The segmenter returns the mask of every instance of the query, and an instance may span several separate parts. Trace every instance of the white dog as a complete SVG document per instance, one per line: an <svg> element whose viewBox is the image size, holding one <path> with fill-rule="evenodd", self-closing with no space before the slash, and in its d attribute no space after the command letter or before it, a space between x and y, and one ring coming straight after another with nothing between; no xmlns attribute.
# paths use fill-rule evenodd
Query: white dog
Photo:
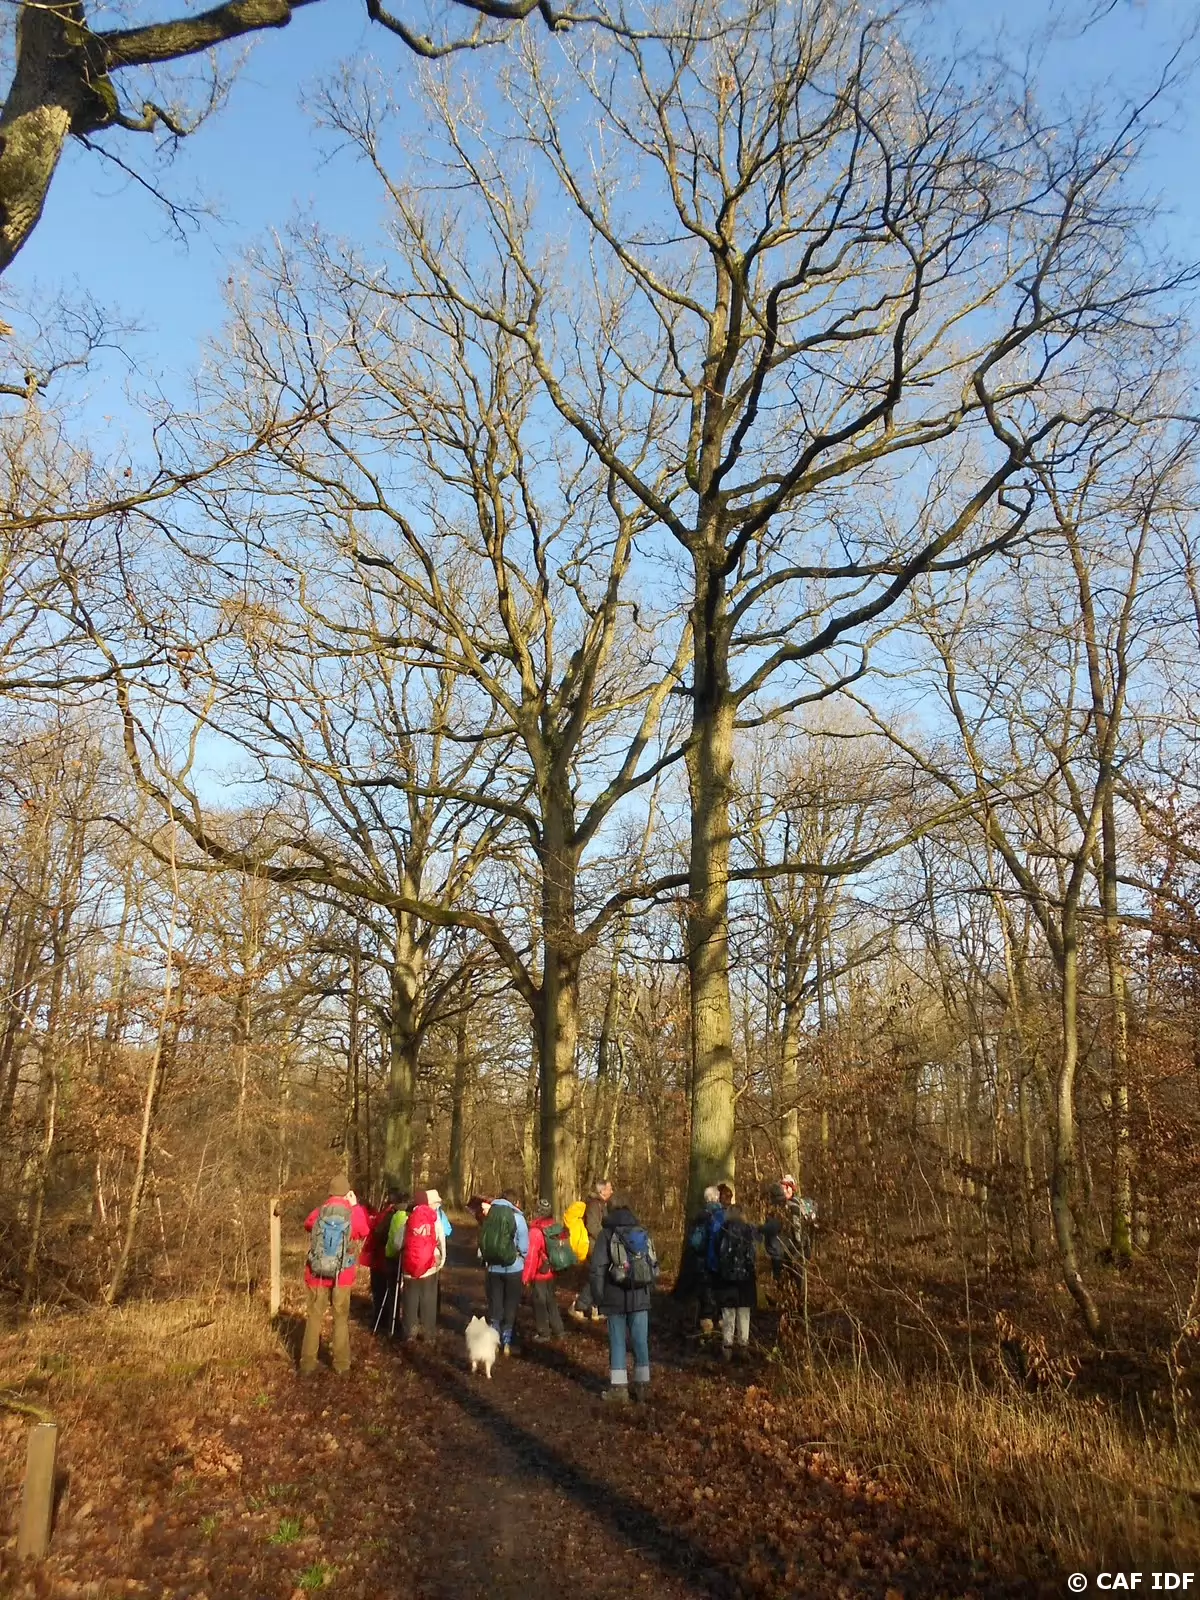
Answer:
<svg viewBox="0 0 1200 1600"><path fill-rule="evenodd" d="M496 1360L500 1344L500 1335L479 1315L471 1318L466 1327L465 1338L471 1373L475 1372L477 1366L482 1366L489 1380L492 1376L492 1368Z"/></svg>

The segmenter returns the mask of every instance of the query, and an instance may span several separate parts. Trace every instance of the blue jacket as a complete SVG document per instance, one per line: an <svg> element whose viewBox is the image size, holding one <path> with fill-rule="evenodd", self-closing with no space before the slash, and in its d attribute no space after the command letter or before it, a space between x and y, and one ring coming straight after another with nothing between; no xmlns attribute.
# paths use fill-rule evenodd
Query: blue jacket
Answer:
<svg viewBox="0 0 1200 1600"><path fill-rule="evenodd" d="M511 1206L511 1202L501 1199L497 1199L492 1202L492 1207L509 1206L515 1213L517 1258L510 1266L488 1265L486 1269L489 1273L518 1274L523 1272L525 1259L529 1249L529 1233L527 1221L519 1209Z"/></svg>
<svg viewBox="0 0 1200 1600"><path fill-rule="evenodd" d="M443 1227L446 1239L448 1240L453 1232L452 1226L443 1208L439 1207L437 1211L437 1215Z"/></svg>
<svg viewBox="0 0 1200 1600"><path fill-rule="evenodd" d="M725 1220L725 1210L719 1203L709 1208L705 1246L705 1266L710 1275L716 1275L718 1270L718 1259L719 1239Z"/></svg>

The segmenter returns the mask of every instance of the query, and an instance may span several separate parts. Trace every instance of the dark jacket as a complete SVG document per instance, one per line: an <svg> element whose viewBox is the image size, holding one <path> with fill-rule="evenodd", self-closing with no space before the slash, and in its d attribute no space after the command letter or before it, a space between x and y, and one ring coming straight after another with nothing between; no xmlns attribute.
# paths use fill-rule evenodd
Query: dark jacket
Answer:
<svg viewBox="0 0 1200 1600"><path fill-rule="evenodd" d="M590 1240L593 1246L600 1233L606 1213L606 1202L597 1194L593 1192L587 1196L585 1201L584 1224Z"/></svg>
<svg viewBox="0 0 1200 1600"><path fill-rule="evenodd" d="M714 1275L714 1285L717 1304L722 1307L748 1307L753 1309L757 1305L756 1266L752 1258L748 1277L735 1282L726 1281L718 1269ZM722 1216L722 1228L734 1227L748 1230L748 1237L756 1247L763 1235L761 1230L748 1223L740 1207L733 1205Z"/></svg>
<svg viewBox="0 0 1200 1600"><path fill-rule="evenodd" d="M688 1220L679 1270L672 1293L673 1297L681 1299L703 1294L711 1279L707 1263L709 1234L714 1212L721 1208L714 1202Z"/></svg>
<svg viewBox="0 0 1200 1600"><path fill-rule="evenodd" d="M626 1288L614 1282L609 1269L612 1236L614 1232L626 1235L640 1225L632 1212L624 1207L608 1210L604 1217L602 1230L590 1256L590 1286L595 1306L604 1314L626 1314L649 1309L651 1302L651 1289L643 1287Z"/></svg>

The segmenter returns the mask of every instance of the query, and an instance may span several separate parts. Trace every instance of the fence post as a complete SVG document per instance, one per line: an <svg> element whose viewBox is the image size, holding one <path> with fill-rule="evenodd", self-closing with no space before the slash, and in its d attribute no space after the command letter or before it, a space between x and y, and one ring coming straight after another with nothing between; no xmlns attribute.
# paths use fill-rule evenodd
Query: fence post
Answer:
<svg viewBox="0 0 1200 1600"><path fill-rule="evenodd" d="M30 1430L17 1544L17 1559L40 1559L46 1552L50 1539L54 1499L57 1438L57 1424L42 1421Z"/></svg>
<svg viewBox="0 0 1200 1600"><path fill-rule="evenodd" d="M279 1200L277 1196L271 1201L270 1208L270 1317L273 1322L279 1315L281 1296L281 1219L279 1211Z"/></svg>

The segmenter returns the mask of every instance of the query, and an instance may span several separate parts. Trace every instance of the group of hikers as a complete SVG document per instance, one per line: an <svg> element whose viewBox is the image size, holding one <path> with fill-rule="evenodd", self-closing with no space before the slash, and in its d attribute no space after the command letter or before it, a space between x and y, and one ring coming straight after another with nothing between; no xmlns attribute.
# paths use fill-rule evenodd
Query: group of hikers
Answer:
<svg viewBox="0 0 1200 1600"><path fill-rule="evenodd" d="M525 1287L530 1287L535 1344L564 1337L556 1284L561 1280L579 1285L567 1315L578 1321L606 1322L609 1341L609 1399L645 1399L650 1384L649 1317L659 1266L655 1245L624 1196L602 1178L557 1221L551 1203L541 1199L527 1219L515 1190L468 1203L478 1225L477 1254L484 1271L487 1322L497 1335L501 1357L509 1357ZM301 1375L315 1372L325 1314L332 1311L332 1366L337 1374L350 1370L349 1313L351 1290L360 1266L370 1270L373 1332L411 1342L436 1338L440 1279L453 1229L436 1188L407 1194L393 1188L375 1211L360 1204L344 1173L331 1182L329 1197L305 1220L310 1242L305 1269L307 1312L300 1361ZM749 1350L752 1313L758 1303L758 1250L763 1247L774 1279L802 1277L813 1246L817 1209L800 1195L794 1178L787 1173L768 1191L765 1220L757 1225L746 1217L728 1183L706 1189L701 1211L690 1220L674 1295L693 1304L700 1337L712 1335L719 1319L721 1359L732 1362ZM632 1382L627 1371L629 1346L633 1354Z"/></svg>

